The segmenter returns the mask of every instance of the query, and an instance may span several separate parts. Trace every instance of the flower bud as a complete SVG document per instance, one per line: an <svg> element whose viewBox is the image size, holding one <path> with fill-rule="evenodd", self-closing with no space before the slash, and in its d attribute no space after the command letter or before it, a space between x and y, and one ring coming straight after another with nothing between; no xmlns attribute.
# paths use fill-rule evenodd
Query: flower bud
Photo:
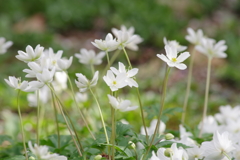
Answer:
<svg viewBox="0 0 240 160"><path fill-rule="evenodd" d="M30 158L29 156L29 160L36 160L32 155Z"/></svg>
<svg viewBox="0 0 240 160"><path fill-rule="evenodd" d="M167 157L171 157L172 153L173 155L173 150L171 148L167 148L164 152L164 155Z"/></svg>
<svg viewBox="0 0 240 160"><path fill-rule="evenodd" d="M167 140L170 140L174 138L174 135L170 133L167 133L165 136L166 141Z"/></svg>
<svg viewBox="0 0 240 160"><path fill-rule="evenodd" d="M101 160L102 159L102 155L98 155L94 157L94 160Z"/></svg>
<svg viewBox="0 0 240 160"><path fill-rule="evenodd" d="M127 143L131 145L129 146L133 149L137 148L136 147L136 145L131 141L130 141Z"/></svg>

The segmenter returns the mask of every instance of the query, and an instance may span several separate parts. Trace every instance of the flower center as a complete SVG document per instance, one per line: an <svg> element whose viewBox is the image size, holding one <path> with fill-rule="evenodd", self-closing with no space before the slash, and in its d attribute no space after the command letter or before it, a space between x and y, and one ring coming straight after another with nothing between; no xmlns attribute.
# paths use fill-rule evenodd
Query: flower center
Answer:
<svg viewBox="0 0 240 160"><path fill-rule="evenodd" d="M178 60L176 58L172 58L172 61L175 62Z"/></svg>
<svg viewBox="0 0 240 160"><path fill-rule="evenodd" d="M113 81L113 84L116 85L118 83L115 81Z"/></svg>

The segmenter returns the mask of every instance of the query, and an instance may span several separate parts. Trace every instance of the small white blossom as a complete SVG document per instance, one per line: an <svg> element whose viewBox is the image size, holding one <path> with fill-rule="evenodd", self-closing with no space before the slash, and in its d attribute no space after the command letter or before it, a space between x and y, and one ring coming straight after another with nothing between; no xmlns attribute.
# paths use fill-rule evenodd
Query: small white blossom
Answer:
<svg viewBox="0 0 240 160"><path fill-rule="evenodd" d="M4 79L7 84L11 87L17 90L25 91L26 92L30 92L35 90L30 86L28 81L22 81L22 83L20 78L17 78L13 76L9 76L9 81L8 79Z"/></svg>
<svg viewBox="0 0 240 160"><path fill-rule="evenodd" d="M120 46L119 50L120 49L123 47L125 47L131 50L136 51L138 50L138 48L137 44L141 43L144 40L138 35L134 34L135 29L133 28L135 27L130 27L128 30L123 24L121 27L121 30L119 30L115 28L112 29L113 34L117 37L117 40Z"/></svg>
<svg viewBox="0 0 240 160"><path fill-rule="evenodd" d="M127 84L131 87L134 86L134 87L138 87L138 86L137 82L132 78L138 73L138 69L137 68L133 68L133 69L127 71L123 63L119 62L119 67L118 71L116 68L112 67L110 67L110 68L115 75L124 74L126 78L125 80Z"/></svg>
<svg viewBox="0 0 240 160"><path fill-rule="evenodd" d="M35 50L33 50L33 49L29 44L26 48L26 52L20 51L18 51L18 54L20 55L16 55L16 58L22 61L27 62L33 62L38 60L41 56L43 52L44 48L39 45L36 46Z"/></svg>
<svg viewBox="0 0 240 160"><path fill-rule="evenodd" d="M127 100L123 100L115 98L114 96L108 95L109 102L112 106L114 108L117 110L121 110L119 111L124 112L134 110L138 108L138 106L131 106L131 101Z"/></svg>
<svg viewBox="0 0 240 160"><path fill-rule="evenodd" d="M91 81L86 78L86 76L80 73L76 73L76 75L78 78L79 79L75 80L75 82L80 91L80 92L84 92L88 89L92 87L96 86L98 80L98 76L99 72L97 70L94 75L92 80Z"/></svg>
<svg viewBox="0 0 240 160"><path fill-rule="evenodd" d="M157 152L157 156L153 151L152 154L152 158L151 156L150 160L188 160L188 156L186 152L183 148L177 148L177 144L175 143L173 143L169 149L169 151L172 151L167 153L169 153L169 157L168 157L163 153L167 150L164 148L159 148Z"/></svg>
<svg viewBox="0 0 240 160"><path fill-rule="evenodd" d="M146 127L146 128L148 135L151 135L149 136L153 135L157 124L157 119L153 119L151 122L149 127ZM159 126L159 132L157 133L162 134L163 134L166 128L166 124L162 121L160 121L160 126L159 124L160 128ZM141 128L141 134L145 135L145 131L143 125Z"/></svg>
<svg viewBox="0 0 240 160"><path fill-rule="evenodd" d="M24 77L31 78L35 78L37 73L42 73L42 72L44 68L47 69L48 69L48 66L50 66L46 63L45 62L42 58L40 61L40 63L34 62L29 62L28 65L30 69L25 69L22 71L28 74Z"/></svg>
<svg viewBox="0 0 240 160"><path fill-rule="evenodd" d="M178 53L176 48L175 47L171 47L167 45L165 46L166 56L163 54L157 54L157 58L158 57L167 63L169 67L175 67L181 70L183 70L187 68L188 67L184 64L182 62L187 59L190 55L189 52L185 52L181 53L178 57Z"/></svg>
<svg viewBox="0 0 240 160"><path fill-rule="evenodd" d="M210 58L215 58L213 57L220 58L226 58L227 56L228 55L224 52L227 50L227 45L226 47L225 42L226 41L222 40L216 43L214 39L206 38L202 38L201 42L200 44L196 46L196 50L205 55L209 57Z"/></svg>
<svg viewBox="0 0 240 160"><path fill-rule="evenodd" d="M180 45L179 42L178 42L175 40L167 40L165 36L163 40L164 42L164 44L170 46L171 47L175 47L177 50L177 52L181 52L187 49L187 47L185 46Z"/></svg>
<svg viewBox="0 0 240 160"><path fill-rule="evenodd" d="M200 29L199 28L196 32L191 28L187 28L187 31L189 35L188 35L184 38L191 43L195 45L199 45L201 42L201 41L204 37L203 31Z"/></svg>
<svg viewBox="0 0 240 160"><path fill-rule="evenodd" d="M0 54L2 54L6 53L8 48L12 46L13 42L11 41L7 41L6 43L6 39L4 37L0 37Z"/></svg>
<svg viewBox="0 0 240 160"><path fill-rule="evenodd" d="M36 157L36 158L40 160L40 159L43 160L67 160L67 157L63 156L61 156L55 153L51 154L48 150L48 147L44 145L45 146L38 146L37 144L33 144L35 145L33 146L30 140L28 143L28 146L30 150Z"/></svg>
<svg viewBox="0 0 240 160"><path fill-rule="evenodd" d="M63 72L56 72L54 76L54 79L52 83L56 92L60 92L67 89L67 83L68 77L66 73L62 71Z"/></svg>
<svg viewBox="0 0 240 160"><path fill-rule="evenodd" d="M94 50L90 50L82 49L80 50L80 54L76 53L75 55L79 60L79 62L83 64L94 65L98 65L102 63L102 59L105 55L105 52L101 52L97 54L96 54Z"/></svg>
<svg viewBox="0 0 240 160"><path fill-rule="evenodd" d="M62 50L57 51L57 53L54 53L53 49L52 48L48 48L50 49L44 51L43 54L42 59L43 59L48 62L49 68L50 69L51 69L55 68L57 72L58 71L62 71L61 70L58 65L57 61L60 59L61 59L63 52Z"/></svg>
<svg viewBox="0 0 240 160"><path fill-rule="evenodd" d="M46 86L45 86L40 89L39 90L39 100L41 104L46 104L48 102L50 95L50 91L48 87ZM29 104L29 106L33 107L37 107L38 103L37 98L37 92L33 93L31 93L27 95L27 99Z"/></svg>
<svg viewBox="0 0 240 160"><path fill-rule="evenodd" d="M73 57L72 56L68 59L70 60L66 59L63 59L65 58L59 59L57 60L57 64L60 70L61 69L63 71L65 71L70 67L72 63Z"/></svg>
<svg viewBox="0 0 240 160"><path fill-rule="evenodd" d="M234 150L236 148L233 145L232 141L229 138L229 133L227 132L225 132L221 134L217 131L216 131L213 136L213 140L211 141L206 141L202 143L201 148L203 151L204 160L214 160L221 159L227 154Z"/></svg>
<svg viewBox="0 0 240 160"><path fill-rule="evenodd" d="M125 87L127 84L125 80L126 79L126 75L122 73L117 75L116 78L114 75L112 71L110 70L108 70L107 73L107 75L103 77L103 78L106 83L110 88L112 91L116 91L121 88Z"/></svg>
<svg viewBox="0 0 240 160"><path fill-rule="evenodd" d="M43 73L37 73L36 76L39 81L46 84L49 83L51 83L53 79L53 77L55 73L55 69L54 67L51 71L49 70L44 68L42 72Z"/></svg>
<svg viewBox="0 0 240 160"><path fill-rule="evenodd" d="M76 101L79 102L86 102L88 99L88 94L86 93L77 92L75 95Z"/></svg>
<svg viewBox="0 0 240 160"><path fill-rule="evenodd" d="M196 145L195 145L193 146L191 147L193 148L187 148L186 150L188 154L189 158L189 160L196 160L204 158L203 157L203 150Z"/></svg>
<svg viewBox="0 0 240 160"><path fill-rule="evenodd" d="M113 37L111 33L108 33L105 39L106 40L101 40L103 39L97 40L97 39L93 42L91 42L93 45L101 50L106 51L104 52L109 52L117 49L118 45L118 43L115 38L114 40Z"/></svg>

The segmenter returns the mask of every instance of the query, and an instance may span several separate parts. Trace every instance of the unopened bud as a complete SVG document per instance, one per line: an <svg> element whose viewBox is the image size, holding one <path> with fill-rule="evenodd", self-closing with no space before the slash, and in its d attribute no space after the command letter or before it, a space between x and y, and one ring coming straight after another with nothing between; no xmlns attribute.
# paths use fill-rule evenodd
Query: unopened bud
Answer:
<svg viewBox="0 0 240 160"><path fill-rule="evenodd" d="M32 156L28 158L30 159L28 160L34 160L36 159Z"/></svg>
<svg viewBox="0 0 240 160"><path fill-rule="evenodd" d="M166 141L167 140L170 140L174 138L174 135L170 133L167 133L165 136Z"/></svg>
<svg viewBox="0 0 240 160"><path fill-rule="evenodd" d="M173 150L171 148L167 148L164 152L164 155L167 157L171 157L172 153L173 155Z"/></svg>
<svg viewBox="0 0 240 160"><path fill-rule="evenodd" d="M102 158L102 156L100 155L98 155L94 157L94 160L101 160Z"/></svg>
<svg viewBox="0 0 240 160"><path fill-rule="evenodd" d="M131 148L134 149L136 148L136 145L131 141L129 141L128 144L130 144Z"/></svg>

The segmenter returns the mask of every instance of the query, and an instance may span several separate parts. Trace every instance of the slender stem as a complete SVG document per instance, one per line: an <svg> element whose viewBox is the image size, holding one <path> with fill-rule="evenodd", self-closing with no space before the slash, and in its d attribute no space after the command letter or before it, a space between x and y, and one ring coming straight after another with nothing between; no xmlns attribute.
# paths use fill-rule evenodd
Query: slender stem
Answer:
<svg viewBox="0 0 240 160"><path fill-rule="evenodd" d="M230 156L225 152L221 152L230 160L231 160Z"/></svg>
<svg viewBox="0 0 240 160"><path fill-rule="evenodd" d="M161 122L160 124L161 120L161 117L165 102L166 93L168 78L170 70L170 69L167 65L165 76L162 90L161 103L159 112L158 117L157 123L155 128L154 133L152 137L151 141L149 145L149 147L143 159L146 158L147 155L150 150L153 143L156 135L159 129Z"/></svg>
<svg viewBox="0 0 240 160"><path fill-rule="evenodd" d="M109 55L107 51L106 54L108 62L108 65L104 68L103 73L104 76L106 72L110 67L116 59L118 56L120 52L120 50L116 50L113 54L113 55L109 61Z"/></svg>
<svg viewBox="0 0 240 160"><path fill-rule="evenodd" d="M199 132L199 137L203 136L202 135L202 132L204 124L204 121L206 117L207 113L208 102L209 92L210 79L211 69L211 64L212 58L208 58L208 61L207 74L206 84L205 95L204 107L203 112L202 123L200 133Z"/></svg>
<svg viewBox="0 0 240 160"><path fill-rule="evenodd" d="M63 110L66 114L66 115L69 120L75 134L78 142L82 151L84 151L83 147L77 134L76 128L75 127L70 117L70 116L66 110L64 110L64 108L63 104L59 101L59 104L62 105L63 109Z"/></svg>
<svg viewBox="0 0 240 160"><path fill-rule="evenodd" d="M191 88L192 74L193 64L195 52L195 48L194 48L190 58L190 61L188 74L187 87L184 101L183 110L181 122L181 124L184 124L186 113L186 111L188 103L190 88Z"/></svg>
<svg viewBox="0 0 240 160"><path fill-rule="evenodd" d="M57 99L59 104L60 104L59 107L61 113L65 121L69 131L72 137L74 143L77 149L80 156L82 156L82 154L76 141L76 139L75 139L69 124L66 117L65 116L65 115L62 109L62 104L58 97L57 96L53 88L49 85L48 86L51 90L51 91Z"/></svg>
<svg viewBox="0 0 240 160"><path fill-rule="evenodd" d="M66 73L68 78L68 82L69 82L72 94L73 99L77 107L81 117L82 117L83 121L85 124L90 134L95 141L96 139L91 130L86 119L79 106L76 100L76 98L74 94L73 88L69 75L68 76L67 72L64 73Z"/></svg>
<svg viewBox="0 0 240 160"><path fill-rule="evenodd" d="M112 124L112 132L111 136L112 150L112 160L116 159L115 158L115 146L114 148L115 144L115 110L112 106L111 111L112 120L111 118Z"/></svg>
<svg viewBox="0 0 240 160"><path fill-rule="evenodd" d="M17 99L18 112L21 126L22 137L24 150L25 154L26 160L28 160L28 155L26 147L26 144L24 132L23 123L21 113L19 102L20 92L20 90L18 90Z"/></svg>
<svg viewBox="0 0 240 160"><path fill-rule="evenodd" d="M54 92L51 92L52 100L53 100L52 103L54 110L54 115L56 126L57 133L58 143L58 148L60 148L60 135L59 126L57 118L57 107L55 103L56 99L55 101L55 97L53 93Z"/></svg>
<svg viewBox="0 0 240 160"><path fill-rule="evenodd" d="M147 129L144 117L143 106L141 101L140 94L138 87L136 89L139 103L141 114L142 121L144 128L145 133L147 141L148 143L149 137L147 131ZM123 46L123 50L125 54L127 60L130 67L131 70L132 68L132 66L127 53L124 47ZM135 79L136 81L136 78Z"/></svg>
<svg viewBox="0 0 240 160"><path fill-rule="evenodd" d="M91 69L93 76L95 72L94 66L95 65L91 64Z"/></svg>
<svg viewBox="0 0 240 160"><path fill-rule="evenodd" d="M37 110L37 144L39 147L39 138L40 134L39 136L40 132L40 101L39 94L39 90L37 90L37 105L38 103Z"/></svg>
<svg viewBox="0 0 240 160"><path fill-rule="evenodd" d="M91 88L89 88L89 89L95 100L97 104L101 119L102 124L104 131L107 143L108 145L109 143L108 135L106 129L106 128L103 117L102 113L101 108L97 99Z"/></svg>

